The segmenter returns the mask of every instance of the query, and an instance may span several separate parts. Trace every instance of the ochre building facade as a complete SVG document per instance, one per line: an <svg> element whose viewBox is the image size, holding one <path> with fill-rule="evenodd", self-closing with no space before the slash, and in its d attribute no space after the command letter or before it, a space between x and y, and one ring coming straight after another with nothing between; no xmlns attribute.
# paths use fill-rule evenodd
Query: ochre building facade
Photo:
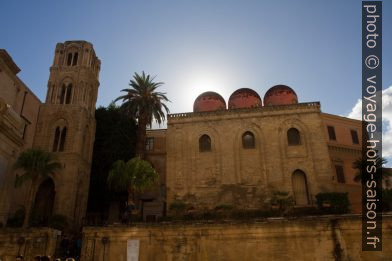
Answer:
<svg viewBox="0 0 392 261"><path fill-rule="evenodd" d="M246 88L237 90L231 95L227 106L225 100L219 94L212 92L203 93L195 100L193 113L169 114L166 135L166 158L165 182L167 207L177 200L185 201L197 209L212 208L221 205L230 205L241 208L255 209L263 206L274 191L286 192L293 197L296 206L314 206L316 202L315 196L321 192L348 192L352 212L361 212L361 185L353 180L358 170L352 169L352 163L361 156L361 122L343 117L322 113L319 102L298 103L298 97L290 87L279 85L269 89L262 100L254 90ZM148 135L153 138L154 132Z"/></svg>
<svg viewBox="0 0 392 261"><path fill-rule="evenodd" d="M25 195L25 189L28 185L21 190L16 190L14 187L15 172L13 170L13 166L20 152L32 146L36 129L36 125L41 102L21 80L17 75L21 71L6 50L0 48L0 224L5 225L9 216L9 213L14 211L17 206L11 202L23 202Z"/></svg>
<svg viewBox="0 0 392 261"><path fill-rule="evenodd" d="M13 130L14 134L1 133L2 140L1 147L12 142L3 141L4 134L9 135L8 140L12 141L15 148L6 154L1 150L1 160L10 158L6 164L1 164L1 168L8 171L1 173L0 177L7 181L0 191L3 196L0 203L2 222L6 221L19 208L26 208L28 204L32 204L39 223L47 223L51 216L55 214L65 216L70 224L80 225L85 215L89 188L90 170L95 131L95 107L97 98L99 83L100 61L95 54L92 44L85 41L67 41L56 45L53 63L50 69L46 99L44 103L40 102L16 76L18 69L10 57L1 52L1 88L2 92L1 109L2 124L13 124L8 131ZM31 184L25 184L22 188L14 189L13 185L17 172L12 170L12 166L20 152L31 147L40 148L54 153L62 168L48 178L42 179L37 187L32 187L34 198L33 202L26 202L25 192L30 189ZM21 92L24 98L19 98ZM3 69L4 63L8 68Z"/></svg>

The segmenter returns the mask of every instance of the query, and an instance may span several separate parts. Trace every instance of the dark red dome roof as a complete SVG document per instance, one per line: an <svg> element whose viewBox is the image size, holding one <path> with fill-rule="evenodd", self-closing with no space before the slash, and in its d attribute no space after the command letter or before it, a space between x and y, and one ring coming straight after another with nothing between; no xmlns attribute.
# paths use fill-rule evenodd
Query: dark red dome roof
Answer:
<svg viewBox="0 0 392 261"><path fill-rule="evenodd" d="M228 103L228 109L244 108L261 107L262 105L262 101L259 95L254 90L247 88L242 88L233 92L230 97Z"/></svg>
<svg viewBox="0 0 392 261"><path fill-rule="evenodd" d="M272 87L266 92L266 93L264 97L264 106L277 105L286 105L298 103L298 99L296 94L294 90L291 88L285 85L277 85Z"/></svg>
<svg viewBox="0 0 392 261"><path fill-rule="evenodd" d="M194 103L193 110L195 112L202 112L211 111L222 110L226 109L226 103L223 97L217 93L209 91L210 92L205 92L199 95L196 99Z"/></svg>

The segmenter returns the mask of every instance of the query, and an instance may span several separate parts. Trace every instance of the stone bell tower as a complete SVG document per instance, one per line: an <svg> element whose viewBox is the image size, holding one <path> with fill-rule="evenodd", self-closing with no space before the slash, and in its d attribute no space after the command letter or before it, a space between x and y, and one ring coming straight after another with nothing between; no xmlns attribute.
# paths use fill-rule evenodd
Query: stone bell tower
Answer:
<svg viewBox="0 0 392 261"><path fill-rule="evenodd" d="M38 119L37 130L34 142L34 146L53 152L64 167L51 178L50 182L45 183L47 188L51 184L54 196L53 204L50 208L53 215L57 214L66 216L69 223L76 225L80 225L85 214L87 205L89 186L90 171L96 123L94 117L99 83L100 61L97 57L91 43L84 41L67 41L56 45L54 60L50 70L46 100L41 106ZM37 190L37 195L42 185ZM37 196L35 204L37 204Z"/></svg>

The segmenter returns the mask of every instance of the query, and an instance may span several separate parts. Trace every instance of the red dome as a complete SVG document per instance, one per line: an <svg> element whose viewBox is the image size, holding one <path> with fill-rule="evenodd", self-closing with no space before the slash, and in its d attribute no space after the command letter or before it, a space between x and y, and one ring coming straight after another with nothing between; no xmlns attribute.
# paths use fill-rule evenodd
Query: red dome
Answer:
<svg viewBox="0 0 392 261"><path fill-rule="evenodd" d="M261 107L262 105L262 101L260 97L254 90L247 88L241 88L232 93L229 99L228 104L228 108L231 109L244 108Z"/></svg>
<svg viewBox="0 0 392 261"><path fill-rule="evenodd" d="M264 106L277 105L285 105L294 104L298 103L298 99L296 94L294 90L289 87L285 85L276 85L269 89L266 93L264 97Z"/></svg>
<svg viewBox="0 0 392 261"><path fill-rule="evenodd" d="M211 111L222 110L226 109L226 103L223 97L217 93L215 92L204 92L197 97L194 103L193 110L195 112L202 112Z"/></svg>

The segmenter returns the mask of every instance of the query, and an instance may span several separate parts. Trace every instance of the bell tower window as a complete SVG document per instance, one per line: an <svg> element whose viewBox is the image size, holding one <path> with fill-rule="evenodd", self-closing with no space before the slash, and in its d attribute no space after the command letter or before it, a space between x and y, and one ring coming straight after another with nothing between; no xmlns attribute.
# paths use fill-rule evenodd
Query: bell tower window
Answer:
<svg viewBox="0 0 392 261"><path fill-rule="evenodd" d="M72 89L73 91L72 84L70 83L66 84L63 84L61 90L60 100L60 104L70 104L72 102L71 97L72 99Z"/></svg>
<svg viewBox="0 0 392 261"><path fill-rule="evenodd" d="M67 66L70 66L72 63L72 53L68 53L67 60Z"/></svg>
<svg viewBox="0 0 392 261"><path fill-rule="evenodd" d="M64 126L63 128L60 127L56 127L54 139L53 144L53 152L60 152L64 151L67 128Z"/></svg>
<svg viewBox="0 0 392 261"><path fill-rule="evenodd" d="M78 52L69 52L67 56L67 66L76 66L78 61Z"/></svg>
<svg viewBox="0 0 392 261"><path fill-rule="evenodd" d="M75 53L73 57L73 59L72 66L76 66L77 65L78 57L78 53Z"/></svg>

